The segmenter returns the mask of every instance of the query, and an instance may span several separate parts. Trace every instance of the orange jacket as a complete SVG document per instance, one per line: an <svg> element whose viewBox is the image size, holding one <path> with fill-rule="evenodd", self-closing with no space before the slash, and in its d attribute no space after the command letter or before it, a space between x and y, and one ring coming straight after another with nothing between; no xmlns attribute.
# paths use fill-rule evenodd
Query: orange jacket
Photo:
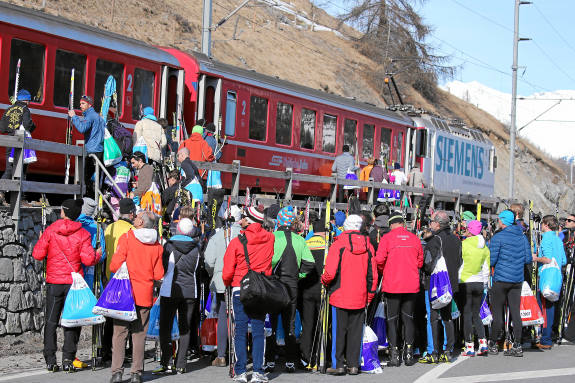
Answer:
<svg viewBox="0 0 575 383"><path fill-rule="evenodd" d="M374 165L366 165L361 171L359 179L361 181L369 181L370 174L372 169L373 169ZM368 192L368 188L366 187L364 187L362 191L364 192Z"/></svg>
<svg viewBox="0 0 575 383"><path fill-rule="evenodd" d="M195 161L199 161L210 162L214 161L213 151L206 141L203 139L201 134L197 133L193 133L188 139L183 142L183 147L189 148L190 154L190 160Z"/></svg>
<svg viewBox="0 0 575 383"><path fill-rule="evenodd" d="M117 248L110 264L110 271L114 273L119 269L123 262L126 262L131 281L135 304L144 307L151 307L153 303L153 282L162 279L164 272L162 261L163 246L158 242L157 233L155 229L132 229L119 238Z"/></svg>

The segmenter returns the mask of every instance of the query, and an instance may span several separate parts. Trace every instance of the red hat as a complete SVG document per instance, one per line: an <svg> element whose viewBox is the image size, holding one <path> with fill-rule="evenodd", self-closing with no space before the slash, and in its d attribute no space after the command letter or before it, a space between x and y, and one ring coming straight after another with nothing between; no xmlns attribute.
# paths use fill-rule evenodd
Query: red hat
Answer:
<svg viewBox="0 0 575 383"><path fill-rule="evenodd" d="M264 219L264 216L263 209L259 207L249 206L251 207L246 208L246 214L248 218L255 222L262 223Z"/></svg>

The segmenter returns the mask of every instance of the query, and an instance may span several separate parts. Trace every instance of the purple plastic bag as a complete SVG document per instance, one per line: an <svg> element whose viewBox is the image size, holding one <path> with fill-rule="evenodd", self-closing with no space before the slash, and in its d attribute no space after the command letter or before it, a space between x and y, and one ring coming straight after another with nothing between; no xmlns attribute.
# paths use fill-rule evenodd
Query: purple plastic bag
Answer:
<svg viewBox="0 0 575 383"><path fill-rule="evenodd" d="M448 273L444 257L441 255L430 277L429 284L429 296L430 304L433 309L439 309L446 306L451 303L453 295Z"/></svg>
<svg viewBox="0 0 575 383"><path fill-rule="evenodd" d="M481 320L484 325L489 325L491 324L493 319L492 314L486 300L486 296L484 296L482 303L480 307L480 316Z"/></svg>
<svg viewBox="0 0 575 383"><path fill-rule="evenodd" d="M132 288L126 263L124 262L118 271L114 275L104 290L93 310L93 314L100 314L104 316L126 321L134 321L137 317L135 303L132 292Z"/></svg>
<svg viewBox="0 0 575 383"><path fill-rule="evenodd" d="M385 307L384 302L379 302L374 318L373 322L371 327L375 333L378 339L378 347L388 347L389 345L387 339L386 326L385 311Z"/></svg>

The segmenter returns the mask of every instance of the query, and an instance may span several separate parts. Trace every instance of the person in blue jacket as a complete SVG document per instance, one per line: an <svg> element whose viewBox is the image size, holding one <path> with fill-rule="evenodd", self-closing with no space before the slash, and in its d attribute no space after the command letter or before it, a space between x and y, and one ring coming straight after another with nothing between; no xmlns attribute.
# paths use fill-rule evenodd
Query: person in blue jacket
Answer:
<svg viewBox="0 0 575 383"><path fill-rule="evenodd" d="M559 223L557 218L552 215L545 215L541 222L541 231L543 232L539 252L539 256L533 255L533 261L538 263L539 276L541 277L541 268L546 264L550 264L555 260L560 270L567 262L562 240L557 234L557 230L559 230ZM542 328L542 334L540 342L537 345L539 349L547 350L552 348L552 331L554 319L555 303L544 297L538 292L541 309L545 311L545 322ZM560 271L557 278L561 278L561 273Z"/></svg>
<svg viewBox="0 0 575 383"><path fill-rule="evenodd" d="M521 345L522 323L520 315L520 306L522 285L524 280L524 265L532 262L532 256L529 243L520 226L515 224L515 214L510 210L504 210L499 215L498 224L502 231L494 235L489 245L490 255L490 265L494 270L492 278L493 284L491 290L491 294L493 322L488 346L490 354L494 355L498 354L498 347L497 342L502 334L504 321L505 304L507 301L513 326L514 341L512 347L505 351L504 355L522 357L523 353Z"/></svg>
<svg viewBox="0 0 575 383"><path fill-rule="evenodd" d="M104 231L101 227L99 235L99 246L98 243L98 230L96 221L93 217L96 210L96 202L90 198L84 197L80 216L75 220L81 223L83 228L90 233L92 246L97 253L101 254L101 258L100 262L105 264L106 255ZM94 276L95 266L84 266L84 278L91 290L94 290Z"/></svg>
<svg viewBox="0 0 575 383"><path fill-rule="evenodd" d="M76 114L74 110L69 110L68 115L72 118L72 122L74 126L80 133L84 134L85 149L88 156L85 166L85 171L84 176L86 188L86 194L92 195L94 191L93 186L92 179L95 169L95 161L89 156L94 153L100 161L103 162L104 138L106 123L94 109L92 105L93 101L92 97L83 95L80 100L80 108L84 118L80 119Z"/></svg>

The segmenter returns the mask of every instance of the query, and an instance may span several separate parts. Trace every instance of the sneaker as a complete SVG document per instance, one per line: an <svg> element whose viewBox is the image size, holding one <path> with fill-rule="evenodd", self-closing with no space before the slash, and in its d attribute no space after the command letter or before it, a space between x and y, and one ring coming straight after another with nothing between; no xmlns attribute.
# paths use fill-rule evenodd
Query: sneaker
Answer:
<svg viewBox="0 0 575 383"><path fill-rule="evenodd" d="M62 364L62 370L67 373L72 373L76 372L76 369L73 363L73 361L68 360L64 360Z"/></svg>
<svg viewBox="0 0 575 383"><path fill-rule="evenodd" d="M237 375L234 376L233 381L243 383L248 383L247 375L244 371L244 373ZM255 376L255 373L254 374Z"/></svg>
<svg viewBox="0 0 575 383"><path fill-rule="evenodd" d="M253 372L250 382L253 383L267 383L268 381L268 377L265 375L261 373L257 372Z"/></svg>
<svg viewBox="0 0 575 383"><path fill-rule="evenodd" d="M285 371L288 373L294 373L295 371L295 364L290 362L286 362L285 365ZM252 378L253 380L253 377Z"/></svg>
<svg viewBox="0 0 575 383"><path fill-rule="evenodd" d="M227 366L226 359L225 357L216 357L212 362L212 366L219 367L225 367Z"/></svg>
<svg viewBox="0 0 575 383"><path fill-rule="evenodd" d="M479 342L479 348L477 354L478 356L482 356L487 355L489 349L488 347L487 340L485 339L480 339Z"/></svg>
<svg viewBox="0 0 575 383"><path fill-rule="evenodd" d="M438 363L438 359L436 354L435 356L432 354L427 353L419 359L419 363L428 364L436 364Z"/></svg>
<svg viewBox="0 0 575 383"><path fill-rule="evenodd" d="M439 362L442 363L452 363L455 359L455 358L451 353L447 352L443 353L439 356Z"/></svg>
<svg viewBox="0 0 575 383"><path fill-rule="evenodd" d="M177 368L175 369L175 373L179 375L186 373L186 368L184 367L182 368Z"/></svg>
<svg viewBox="0 0 575 383"><path fill-rule="evenodd" d="M168 366L164 365L160 365L160 366L152 371L152 374L156 375L170 373L171 371Z"/></svg>
<svg viewBox="0 0 575 383"><path fill-rule="evenodd" d="M274 372L275 368L275 362L267 362L263 369L266 373L271 372L269 373Z"/></svg>
<svg viewBox="0 0 575 383"><path fill-rule="evenodd" d="M142 383L142 377L141 373L131 373L130 383Z"/></svg>
<svg viewBox="0 0 575 383"><path fill-rule="evenodd" d="M405 349L404 350L404 358L403 358L405 366L410 366L415 365L416 361L414 357L413 346L411 345L406 345Z"/></svg>
<svg viewBox="0 0 575 383"><path fill-rule="evenodd" d="M549 350L554 346L550 345L544 345L540 343L537 343L536 346L538 349L543 350Z"/></svg>
<svg viewBox="0 0 575 383"><path fill-rule="evenodd" d="M488 353L492 355L497 355L499 352L499 347L497 343L492 341L489 341L488 344Z"/></svg>
<svg viewBox="0 0 575 383"><path fill-rule="evenodd" d="M60 370L60 366L56 364L47 364L46 367L47 371L52 372L58 372Z"/></svg>
<svg viewBox="0 0 575 383"><path fill-rule="evenodd" d="M110 381L110 383L122 383L123 381L123 374L120 370L119 372L114 373Z"/></svg>
<svg viewBox="0 0 575 383"><path fill-rule="evenodd" d="M465 344L465 348L461 355L462 356L469 357L473 357L476 355L474 349L474 343L472 342L466 342Z"/></svg>
<svg viewBox="0 0 575 383"><path fill-rule="evenodd" d="M82 369L88 367L88 364L85 363L81 361L77 358L76 357L72 364L77 369Z"/></svg>
<svg viewBox="0 0 575 383"><path fill-rule="evenodd" d="M521 344L519 343L513 343L511 347L507 350L504 351L504 355L506 356L523 357L523 353Z"/></svg>

